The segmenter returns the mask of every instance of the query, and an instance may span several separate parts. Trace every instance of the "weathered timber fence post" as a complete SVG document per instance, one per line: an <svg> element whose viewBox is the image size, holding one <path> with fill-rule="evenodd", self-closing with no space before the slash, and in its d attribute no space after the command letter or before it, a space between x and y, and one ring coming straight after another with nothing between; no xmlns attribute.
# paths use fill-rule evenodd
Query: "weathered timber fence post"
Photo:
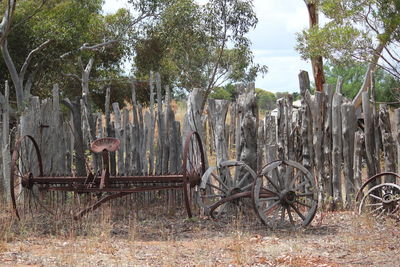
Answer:
<svg viewBox="0 0 400 267"><path fill-rule="evenodd" d="M187 104L187 112L185 116L184 130L184 134L183 138L186 138L187 134L191 131L197 131L201 138L203 145L204 143L203 139L205 135L205 131L203 127L202 115L203 117L201 106L203 102L204 96L202 90L198 88L194 88L188 97ZM205 163L207 169L208 167L208 162L207 151L208 150L204 149L205 159Z"/></svg>
<svg viewBox="0 0 400 267"><path fill-rule="evenodd" d="M9 86L7 80L5 84L4 104L2 110L2 115L3 119L2 121L3 125L2 130L2 170L3 178L0 189L0 197L2 193L3 199L8 203L10 200L10 169L11 160L10 147L10 143L9 120Z"/></svg>
<svg viewBox="0 0 400 267"><path fill-rule="evenodd" d="M150 71L150 104L149 108L150 112L148 117L147 115L148 120L149 130L149 137L148 141L149 147L149 172L147 172L151 175L154 174L154 143L155 127L154 106L154 82L155 84L154 77L154 73Z"/></svg>
<svg viewBox="0 0 400 267"><path fill-rule="evenodd" d="M310 108L307 103L306 99L310 98L310 82L308 74L306 71L301 71L298 76L299 80L300 93L302 97L301 102L301 111L302 123L300 133L301 133L302 147L302 162L305 167L313 174L313 158L314 160L313 153L313 148L312 146L313 142L311 112Z"/></svg>
<svg viewBox="0 0 400 267"><path fill-rule="evenodd" d="M209 99L208 102L208 107L209 121L212 125L214 140L216 148L216 154L217 166L223 161L228 160L228 151L226 146L225 125L226 118L229 105L229 101L225 100L221 100Z"/></svg>
<svg viewBox="0 0 400 267"><path fill-rule="evenodd" d="M398 109L395 109L394 116L395 125L396 133L395 131L394 137L396 142L397 154L397 173L400 173L400 108L396 108Z"/></svg>
<svg viewBox="0 0 400 267"><path fill-rule="evenodd" d="M308 98L307 96L306 100L310 109L311 113L312 120L313 138L314 158L315 166L315 173L317 178L319 190L318 197L319 202L324 206L327 195L329 183L324 175L323 141L324 135L323 129L324 125L325 105L325 94L322 92L315 92L315 95Z"/></svg>
<svg viewBox="0 0 400 267"><path fill-rule="evenodd" d="M332 171L332 103L334 92L335 92L333 86L329 84L324 84L324 90L326 102L325 111L324 126L323 149L323 159L324 157L323 165L324 167L325 191L327 195L326 197L326 205L328 209L332 210L333 207L328 207L333 204L328 202L333 200Z"/></svg>
<svg viewBox="0 0 400 267"><path fill-rule="evenodd" d="M163 164L162 162L163 158L164 140L165 136L164 127L163 117L162 106L161 78L159 73L157 71L156 75L156 79L157 101L157 115L158 137L157 147L156 168L156 173L157 175L162 174L162 168Z"/></svg>
<svg viewBox="0 0 400 267"><path fill-rule="evenodd" d="M255 92L254 83L250 83L247 87L245 91L239 96L238 101L239 107L241 111L241 121L240 128L241 132L240 145L240 160L244 162L248 165L254 170L257 171L257 141L258 119L258 109Z"/></svg>
<svg viewBox="0 0 400 267"><path fill-rule="evenodd" d="M352 200L355 196L354 165L353 166L354 155L354 139L357 125L356 122L357 122L355 110L355 106L350 102L343 103L341 108L342 118L342 133L343 155L343 170L345 183L346 199L346 203L347 207L351 207Z"/></svg>
<svg viewBox="0 0 400 267"><path fill-rule="evenodd" d="M341 114L342 96L339 92L338 87L333 97L332 106L332 169L333 205L332 209L336 209L337 206L341 207L343 203L341 186L341 182L342 148L342 118Z"/></svg>
<svg viewBox="0 0 400 267"><path fill-rule="evenodd" d="M86 175L86 170L84 154L84 144L83 139L81 113L80 99L78 96L73 103L68 98L64 99L61 103L62 103L70 110L71 114L71 118L72 124L71 128L73 139L73 144L76 155L73 159L74 164L76 167L76 176L82 176Z"/></svg>
<svg viewBox="0 0 400 267"><path fill-rule="evenodd" d="M362 184L362 152L364 145L364 133L360 130L359 130L355 133L355 137L354 144L355 145L354 152L354 177L355 189L357 192L360 188Z"/></svg>
<svg viewBox="0 0 400 267"><path fill-rule="evenodd" d="M371 104L370 105L368 92L362 92L362 104L364 117L365 131L365 141L366 159L368 171L368 176L371 177L376 174L377 174L377 170L376 165L379 159L376 154L374 142L375 138L374 133L374 121ZM369 184L371 187L377 184L373 182Z"/></svg>
<svg viewBox="0 0 400 267"><path fill-rule="evenodd" d="M391 124L387 105L383 104L380 104L379 109L379 125L381 132L384 156L384 166L385 166L384 170L388 172L396 172L397 167L395 161L397 158L395 146L396 146L392 135ZM396 183L396 177L390 175L385 177L386 181L384 182Z"/></svg>

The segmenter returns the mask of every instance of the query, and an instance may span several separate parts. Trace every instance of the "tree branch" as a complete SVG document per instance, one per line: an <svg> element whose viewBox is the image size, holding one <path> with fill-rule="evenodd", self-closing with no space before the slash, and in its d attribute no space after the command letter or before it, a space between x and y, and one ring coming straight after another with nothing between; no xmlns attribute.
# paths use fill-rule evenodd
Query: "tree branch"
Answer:
<svg viewBox="0 0 400 267"><path fill-rule="evenodd" d="M23 80L28 66L34 54L41 50L42 49L46 46L51 42L51 40L47 40L36 48L31 51L27 57L21 68L19 75L20 80Z"/></svg>
<svg viewBox="0 0 400 267"><path fill-rule="evenodd" d="M75 79L79 81L80 82L82 81L80 77L78 75L74 74L66 73L62 73L63 76Z"/></svg>
<svg viewBox="0 0 400 267"><path fill-rule="evenodd" d="M38 13L39 13L46 2L48 0L42 0L42 1L39 7L35 9L33 13L17 24L16 24L11 28L13 29L24 23L29 20L33 17Z"/></svg>

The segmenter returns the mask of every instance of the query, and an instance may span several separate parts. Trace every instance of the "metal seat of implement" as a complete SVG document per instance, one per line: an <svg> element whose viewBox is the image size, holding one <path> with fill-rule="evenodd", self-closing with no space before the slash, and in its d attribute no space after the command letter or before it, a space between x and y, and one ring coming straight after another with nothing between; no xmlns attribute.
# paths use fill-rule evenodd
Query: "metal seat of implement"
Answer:
<svg viewBox="0 0 400 267"><path fill-rule="evenodd" d="M120 144L120 140L116 138L108 137L104 137L106 138L99 138L92 142L91 147L90 147L92 152L96 153L100 153L105 150L109 151L110 152L114 152L119 149Z"/></svg>

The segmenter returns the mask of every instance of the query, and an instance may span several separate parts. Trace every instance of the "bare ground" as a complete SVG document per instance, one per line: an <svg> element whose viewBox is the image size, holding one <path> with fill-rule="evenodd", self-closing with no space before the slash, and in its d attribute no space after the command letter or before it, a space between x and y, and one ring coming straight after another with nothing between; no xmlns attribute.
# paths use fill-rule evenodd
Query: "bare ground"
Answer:
<svg viewBox="0 0 400 267"><path fill-rule="evenodd" d="M318 213L311 226L300 231L284 230L269 231L252 216L237 217L227 222L215 221L205 218L186 219L185 214L158 213L150 210L146 217L135 216L118 221L103 215L101 220L73 222L20 223L3 221L0 245L0 266L7 266L400 266L400 223L392 220L378 222L365 216L359 216L351 212Z"/></svg>

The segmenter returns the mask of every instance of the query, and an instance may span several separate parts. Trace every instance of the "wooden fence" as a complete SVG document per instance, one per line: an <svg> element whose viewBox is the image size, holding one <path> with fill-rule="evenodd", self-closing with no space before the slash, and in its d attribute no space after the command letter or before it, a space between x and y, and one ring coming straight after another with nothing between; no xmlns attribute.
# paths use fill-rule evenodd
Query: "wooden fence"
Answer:
<svg viewBox="0 0 400 267"><path fill-rule="evenodd" d="M340 81L336 88L327 85L324 91L311 95L308 74L301 71L299 78L301 97L301 106L295 108L290 97L277 100L277 110L261 118L258 110L254 84L237 86L238 96L236 102L209 99L205 113L201 113L202 93L201 89L195 89L188 95L186 115L184 121L177 121L171 106L171 96L169 88L165 87L165 96L163 100L160 76L156 74L150 76L150 105L145 110L136 100L135 86L132 84L132 107L121 109L117 103L110 103L110 90L106 91L105 114L91 113L87 95L73 100L59 98L59 87L54 85L52 99L41 100L32 96L14 128L9 127L8 85L6 91L6 101L1 107L1 130L2 168L0 188L3 196L8 197L10 168L10 151L17 136L32 135L38 142L42 154L45 173L53 176L86 175L88 168L94 173L99 170L100 160L96 154L89 157L88 144L96 138L114 136L122 140L119 150L111 154L111 175L144 175L180 173L182 157L182 139L191 130L199 131L208 155L206 165L214 165L228 159L242 160L255 170L260 170L263 165L275 159L288 159L300 162L315 175L319 191L319 199L325 207L332 208L351 205L355 194L363 178L364 162L369 177L381 170L398 172L400 153L400 109L395 110L391 121L387 105L381 104L378 110L366 92L363 97L362 117L351 102L340 94ZM175 193L166 193L167 202L178 202L182 195ZM65 105L69 112L65 115L61 111L60 105Z"/></svg>

